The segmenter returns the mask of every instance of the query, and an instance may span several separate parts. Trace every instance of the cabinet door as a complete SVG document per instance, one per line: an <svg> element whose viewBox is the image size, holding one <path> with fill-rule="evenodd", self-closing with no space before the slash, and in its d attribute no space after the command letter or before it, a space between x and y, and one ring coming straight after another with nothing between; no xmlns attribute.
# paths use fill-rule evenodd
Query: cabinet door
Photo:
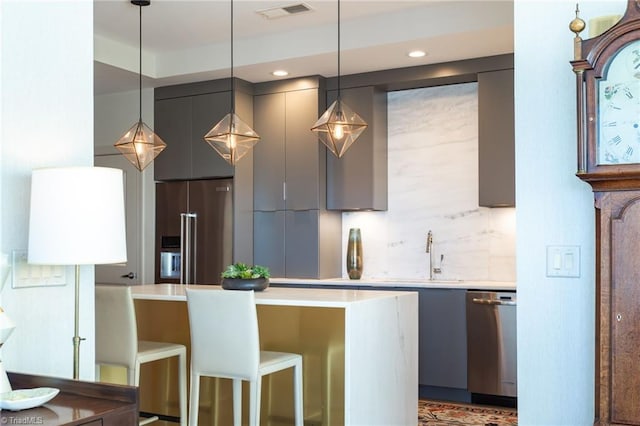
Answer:
<svg viewBox="0 0 640 426"><path fill-rule="evenodd" d="M285 276L299 278L318 278L320 261L319 256L319 210L311 210L307 211L285 211Z"/></svg>
<svg viewBox="0 0 640 426"><path fill-rule="evenodd" d="M336 158L331 152L327 151L327 209L334 210L355 210L359 209L376 210L387 210L387 97L386 92L371 86L341 90L341 97L344 102L363 118L368 127L341 158ZM327 92L327 104L331 105L337 98L337 91Z"/></svg>
<svg viewBox="0 0 640 426"><path fill-rule="evenodd" d="M491 207L508 206L515 206L515 143L514 120L514 78L513 69L478 73L478 103L479 183L479 205Z"/></svg>
<svg viewBox="0 0 640 426"><path fill-rule="evenodd" d="M204 141L204 135L228 113L230 112L231 92L217 92L192 97L192 122L191 177L195 179L199 178L218 177L229 177L234 175L234 168L221 157L209 144Z"/></svg>
<svg viewBox="0 0 640 426"><path fill-rule="evenodd" d="M268 267L272 277L285 277L285 216L284 211L274 211L272 212L254 212L254 263L260 265Z"/></svg>
<svg viewBox="0 0 640 426"><path fill-rule="evenodd" d="M420 289L419 294L419 384L424 385L463 389L467 389L467 363L465 290L431 289Z"/></svg>
<svg viewBox="0 0 640 426"><path fill-rule="evenodd" d="M163 152L159 154L154 161L154 176L156 181L182 179L190 178L191 138L191 113L192 109L191 98L187 97L155 100L154 114L155 132L166 142L167 146Z"/></svg>
<svg viewBox="0 0 640 426"><path fill-rule="evenodd" d="M283 188L285 177L285 93L274 93L272 94L262 95L254 97L254 127L261 139L254 147L254 210L261 211L272 211L284 209Z"/></svg>
<svg viewBox="0 0 640 426"><path fill-rule="evenodd" d="M605 357L600 357L601 367L608 364L611 377L611 422L617 424L640 424L640 396L637 391L640 386L640 373L638 369L638 348L640 344L640 337L637 326L640 322L640 309L637 304L640 299L640 268L638 268L638 243L640 235L640 195L637 191L627 196L615 194L620 201L611 220L611 256L610 260L611 270L611 283L601 291L600 304L607 304L606 291L610 291L611 315L606 319L610 319L610 340L606 339L607 330L601 331L600 346L610 346L610 353ZM606 234L597 240L609 241ZM603 316L606 310L601 308Z"/></svg>
<svg viewBox="0 0 640 426"><path fill-rule="evenodd" d="M286 210L298 210L317 209L324 206L324 184L326 168L324 146L310 129L318 118L318 89L306 89L286 93L286 132L285 136L286 144Z"/></svg>

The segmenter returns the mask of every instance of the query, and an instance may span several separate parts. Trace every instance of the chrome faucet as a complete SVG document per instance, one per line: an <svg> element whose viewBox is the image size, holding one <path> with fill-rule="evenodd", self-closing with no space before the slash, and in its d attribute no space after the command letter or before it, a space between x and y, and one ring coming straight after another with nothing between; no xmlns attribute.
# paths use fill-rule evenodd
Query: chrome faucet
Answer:
<svg viewBox="0 0 640 426"><path fill-rule="evenodd" d="M437 274L442 273L441 266L445 255L441 255L440 262L440 267L434 267L433 250L433 234L431 230L429 230L427 236L426 247L426 251L429 255L429 279L433 281L433 274Z"/></svg>

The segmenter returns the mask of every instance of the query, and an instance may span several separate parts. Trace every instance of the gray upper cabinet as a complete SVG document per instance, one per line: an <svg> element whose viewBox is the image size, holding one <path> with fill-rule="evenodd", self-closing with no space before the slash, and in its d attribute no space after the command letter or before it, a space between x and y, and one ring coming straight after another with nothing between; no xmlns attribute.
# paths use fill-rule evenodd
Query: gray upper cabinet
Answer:
<svg viewBox="0 0 640 426"><path fill-rule="evenodd" d="M154 123L155 133L163 139L167 144L166 148L154 159L154 172L155 180L160 181L181 178L190 174L191 149L191 108L191 98L173 98L169 99L155 100Z"/></svg>
<svg viewBox="0 0 640 426"><path fill-rule="evenodd" d="M324 147L310 129L319 116L324 105L324 95L319 86L320 81L317 77L293 81L264 83L255 86L254 107L254 128L261 137L260 141L254 148L254 210L259 211L290 210L304 210L324 208L325 200L325 178L326 168Z"/></svg>
<svg viewBox="0 0 640 426"><path fill-rule="evenodd" d="M285 93L274 93L254 97L254 130L259 134L261 139L254 147L254 210L267 211L284 210L285 154Z"/></svg>
<svg viewBox="0 0 640 426"><path fill-rule="evenodd" d="M219 154L204 141L204 135L231 110L231 93L229 79L156 88L155 93L155 131L167 144L166 149L155 159L154 176L156 181L213 178L234 176L235 170ZM247 83L239 80L234 93L237 105L239 98L243 99L248 96L245 89L250 88ZM236 110L244 121L251 123L252 119L252 107L244 108L244 102L240 102L243 112L236 104Z"/></svg>
<svg viewBox="0 0 640 426"><path fill-rule="evenodd" d="M341 158L337 158L327 150L327 209L336 210L387 210L387 95L385 91L372 86L341 89L341 97L343 101L364 119L368 127ZM329 91L327 97L327 104L331 105L337 97L337 91Z"/></svg>
<svg viewBox="0 0 640 426"><path fill-rule="evenodd" d="M323 111L319 111L320 94L318 89L305 89L286 93L286 152L286 199L285 203L288 210L302 210L323 208L325 203L325 174L326 170L325 155L326 150L317 137L310 129Z"/></svg>
<svg viewBox="0 0 640 426"><path fill-rule="evenodd" d="M479 173L479 205L489 207L510 207L515 206L515 143L514 120L514 78L513 69L507 69L496 71L478 73L478 85Z"/></svg>
<svg viewBox="0 0 640 426"><path fill-rule="evenodd" d="M192 121L191 178L218 177L233 176L234 172L234 168L217 153L204 139L204 135L230 111L231 95L229 91L192 96Z"/></svg>

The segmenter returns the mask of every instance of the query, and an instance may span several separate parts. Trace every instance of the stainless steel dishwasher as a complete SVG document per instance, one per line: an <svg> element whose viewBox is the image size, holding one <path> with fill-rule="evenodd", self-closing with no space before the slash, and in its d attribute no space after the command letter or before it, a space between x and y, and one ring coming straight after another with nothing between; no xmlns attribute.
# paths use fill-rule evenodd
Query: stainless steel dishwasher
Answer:
<svg viewBox="0 0 640 426"><path fill-rule="evenodd" d="M516 292L498 292L469 290L466 295L467 351L468 378L467 376L468 391L473 394L503 397L517 397L516 325Z"/></svg>

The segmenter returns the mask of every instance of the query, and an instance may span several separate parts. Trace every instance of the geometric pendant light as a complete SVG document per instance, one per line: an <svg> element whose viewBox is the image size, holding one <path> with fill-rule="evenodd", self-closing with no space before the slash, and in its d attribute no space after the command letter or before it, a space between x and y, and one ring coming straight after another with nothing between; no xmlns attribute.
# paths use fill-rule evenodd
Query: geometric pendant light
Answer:
<svg viewBox="0 0 640 426"><path fill-rule="evenodd" d="M246 123L239 118L235 113L235 104L233 64L233 0L231 0L231 103L231 111L227 114L204 136L204 140L221 156L231 165L235 165L243 156L249 152L256 143L260 140L260 136Z"/></svg>
<svg viewBox="0 0 640 426"><path fill-rule="evenodd" d="M132 4L139 6L139 119L133 126L122 135L114 145L124 156L128 160L140 171L150 164L166 147L166 143L147 126L142 120L142 6L148 6L151 0L131 0Z"/></svg>
<svg viewBox="0 0 640 426"><path fill-rule="evenodd" d="M341 100L340 71L340 0L338 0L338 74L337 78L338 86L338 95L336 100L324 113L310 129L315 132L320 140L336 157L340 158L362 133L367 128L367 124L360 116Z"/></svg>

